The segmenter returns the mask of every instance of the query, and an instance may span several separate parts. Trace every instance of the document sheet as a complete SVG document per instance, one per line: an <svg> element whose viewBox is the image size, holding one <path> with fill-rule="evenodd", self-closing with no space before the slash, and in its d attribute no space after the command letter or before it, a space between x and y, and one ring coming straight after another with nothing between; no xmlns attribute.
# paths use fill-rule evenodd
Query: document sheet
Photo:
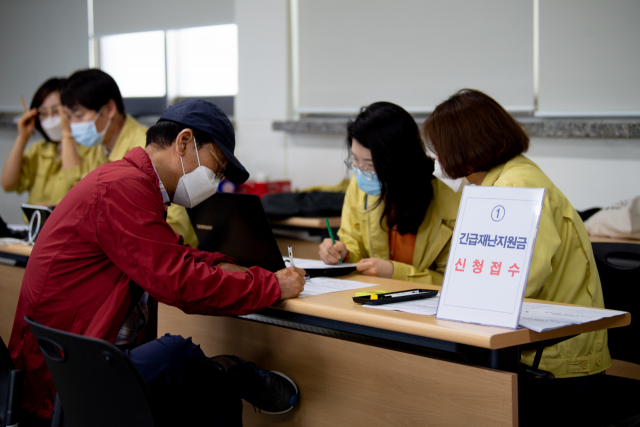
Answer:
<svg viewBox="0 0 640 427"><path fill-rule="evenodd" d="M324 263L323 261L298 258L293 257L295 267L305 269L328 269L350 267L355 267L356 263L346 263L334 265L329 265ZM289 266L289 257L282 257L288 268Z"/></svg>
<svg viewBox="0 0 640 427"><path fill-rule="evenodd" d="M435 315L437 310L439 299L439 294L438 296L412 301L408 301L379 305L363 305L363 307L369 308L373 308L391 311L401 311L415 314L426 315Z"/></svg>
<svg viewBox="0 0 640 427"><path fill-rule="evenodd" d="M534 303L529 303L525 302L523 305L520 321L521 326L528 328L537 332L542 332L574 324L580 324L624 314L626 312L620 311L581 307L576 307Z"/></svg>
<svg viewBox="0 0 640 427"><path fill-rule="evenodd" d="M618 311L592 308L576 307L524 302L519 323L521 327L527 328L537 332L542 332L551 330L574 324L580 324L598 320L609 317L625 314L623 311ZM376 306L362 305L365 307L386 310L399 311L423 315L435 315L439 300L439 295L435 297L413 301L409 301Z"/></svg>
<svg viewBox="0 0 640 427"><path fill-rule="evenodd" d="M325 277L315 277L307 280L304 289L304 290L299 297L302 298L310 296L349 290L358 289L371 286L370 284L347 280L342 280Z"/></svg>

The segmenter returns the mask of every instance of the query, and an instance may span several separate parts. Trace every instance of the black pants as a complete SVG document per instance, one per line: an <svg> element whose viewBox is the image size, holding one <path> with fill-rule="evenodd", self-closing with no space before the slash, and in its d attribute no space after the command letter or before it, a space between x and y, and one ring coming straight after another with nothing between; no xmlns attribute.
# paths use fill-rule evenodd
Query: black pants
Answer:
<svg viewBox="0 0 640 427"><path fill-rule="evenodd" d="M194 344L190 338L185 339L180 336L166 334L162 337L126 352L141 375L151 393L154 411L163 425L221 426L242 426L242 401L235 393L226 372L222 370L203 353L199 345Z"/></svg>

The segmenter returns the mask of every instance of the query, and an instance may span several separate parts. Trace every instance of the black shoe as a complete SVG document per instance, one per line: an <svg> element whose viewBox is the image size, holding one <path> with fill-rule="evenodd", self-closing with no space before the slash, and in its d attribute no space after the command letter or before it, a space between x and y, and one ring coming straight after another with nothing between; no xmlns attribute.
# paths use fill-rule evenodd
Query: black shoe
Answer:
<svg viewBox="0 0 640 427"><path fill-rule="evenodd" d="M299 398L298 388L295 382L283 373L275 371L260 370L254 363L247 362L236 356L216 356L213 360L230 374L232 382L239 397L250 403L262 413L273 414L283 414L292 410Z"/></svg>

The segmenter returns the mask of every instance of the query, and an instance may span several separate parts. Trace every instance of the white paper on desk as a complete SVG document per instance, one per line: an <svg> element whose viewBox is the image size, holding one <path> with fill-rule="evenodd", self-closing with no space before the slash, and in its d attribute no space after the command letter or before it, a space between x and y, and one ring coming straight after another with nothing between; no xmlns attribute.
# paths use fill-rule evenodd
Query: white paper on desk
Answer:
<svg viewBox="0 0 640 427"><path fill-rule="evenodd" d="M528 328L537 332L541 332L554 329L572 324L580 324L624 314L625 312L620 311L581 307L534 303L530 303L524 302L520 322L521 326Z"/></svg>
<svg viewBox="0 0 640 427"><path fill-rule="evenodd" d="M423 315L435 315L437 311L439 296L411 301L407 301L380 305L371 305L363 304L363 307L379 309L391 311L399 311Z"/></svg>
<svg viewBox="0 0 640 427"><path fill-rule="evenodd" d="M565 306L524 302L522 310L519 325L537 332L543 332L552 330L575 324L586 323L608 317L611 317L624 314L626 312L592 308ZM387 304L375 306L369 305L363 305L363 307L394 311L399 311L422 315L435 315L439 300L439 295L435 297L419 300Z"/></svg>
<svg viewBox="0 0 640 427"><path fill-rule="evenodd" d="M324 277L316 277L306 280L304 291L300 294L300 298L316 295L349 290L358 289L371 286L371 284L347 280L343 280Z"/></svg>
<svg viewBox="0 0 640 427"><path fill-rule="evenodd" d="M543 332L552 330L560 328L571 325L571 323L549 320L543 320L538 318L532 317L533 318L526 317L522 313L519 324L523 327L527 328L536 332Z"/></svg>
<svg viewBox="0 0 640 427"><path fill-rule="evenodd" d="M328 269L350 267L355 267L356 263L346 263L334 265L329 265L322 262L324 261L307 259L297 258L293 257L295 267L305 269ZM289 261L289 257L283 257L283 259L288 265Z"/></svg>

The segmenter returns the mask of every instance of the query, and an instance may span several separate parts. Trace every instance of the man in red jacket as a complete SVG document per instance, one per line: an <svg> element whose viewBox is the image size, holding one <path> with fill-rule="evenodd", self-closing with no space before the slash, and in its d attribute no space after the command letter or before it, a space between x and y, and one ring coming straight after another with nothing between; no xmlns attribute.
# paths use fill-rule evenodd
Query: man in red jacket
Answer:
<svg viewBox="0 0 640 427"><path fill-rule="evenodd" d="M96 169L75 185L55 209L40 233L25 272L9 347L17 369L26 370L23 408L41 418L51 418L55 388L37 343L23 317L27 316L47 326L109 341L126 350L149 386L153 397L176 399L190 391L201 399L211 396L206 412L211 425L241 423L241 403L237 395L254 394L252 403L264 412L277 413L290 410L297 397L297 386L285 376L262 371L236 357L206 358L199 347L180 337L166 336L156 340L157 301L177 307L187 313L215 315L243 315L259 310L281 300L298 296L304 286L304 271L290 267L274 274L258 267L246 268L234 265L234 260L222 254L203 252L187 246L165 221L169 201L191 208L214 194L222 176L236 183L243 183L249 175L234 155L235 137L231 122L217 106L202 100L189 100L169 107L147 134L147 147L132 149L122 160L106 164ZM262 402L260 395L268 388L280 390L290 402ZM193 396L183 401L194 402L197 398ZM249 383L254 389L242 390Z"/></svg>

